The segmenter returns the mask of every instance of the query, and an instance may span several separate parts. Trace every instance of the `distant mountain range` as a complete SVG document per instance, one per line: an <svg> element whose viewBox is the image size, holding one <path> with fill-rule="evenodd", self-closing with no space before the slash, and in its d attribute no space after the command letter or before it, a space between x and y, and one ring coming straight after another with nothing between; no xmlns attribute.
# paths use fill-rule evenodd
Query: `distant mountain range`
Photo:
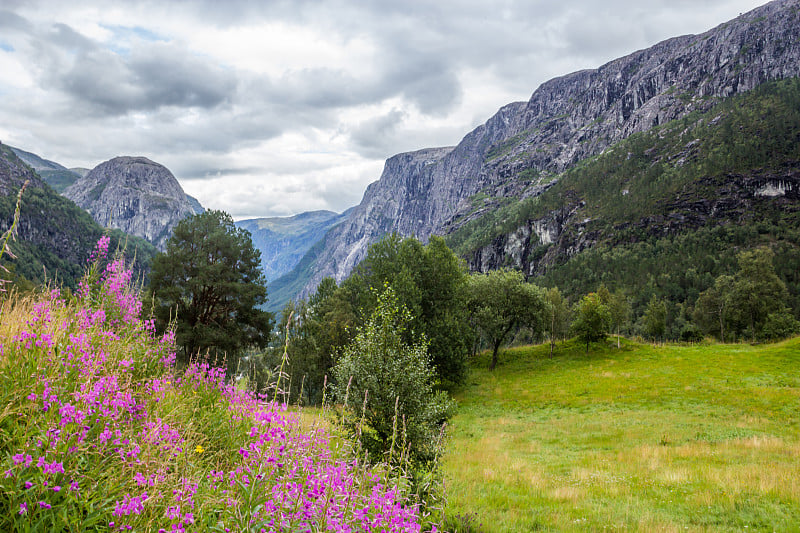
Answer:
<svg viewBox="0 0 800 533"><path fill-rule="evenodd" d="M325 275L341 281L364 256L369 245L391 232L426 240L431 234L454 235L463 227L486 233L488 242L459 237L459 252L477 269L518 266L532 276L590 250L598 241L584 234L558 246L560 253L551 252L544 262L519 257L544 258L553 240L561 238L560 228L570 224L579 229L588 199L570 187L571 172L599 154L616 150L622 141L665 124L706 113L725 100L751 90L768 81L800 76L800 2L796 0L777 0L701 34L676 37L611 62L596 69L576 72L541 84L529 101L508 104L454 147L429 149L390 157L379 180L369 186L360 204L296 265L294 270L271 284L272 294L308 295ZM535 220L517 220L518 227L505 226L499 210L537 199L561 181L561 198L553 201L554 211L537 226ZM480 221L507 232L499 235L481 227ZM478 257L492 245L490 262ZM642 213L641 224L659 212ZM603 183L603 173L587 178ZM667 189L658 194L675 194ZM632 203L640 200L629 195Z"/></svg>
<svg viewBox="0 0 800 533"><path fill-rule="evenodd" d="M118 229L130 235L141 237L162 250L174 225L184 217L205 211L196 199L185 194L174 176L167 168L144 157L118 157L102 163L93 169L69 169L62 165L20 148L4 146L5 161L19 173L32 180L32 187L43 188L45 183L87 211L97 224ZM251 232L254 244L261 252L263 269L268 280L272 281L292 269L313 244L321 240L328 230L346 218L348 213L339 214L328 211L315 211L294 216L253 219L240 221L235 224ZM23 180L8 181L10 192L19 187ZM62 240L69 241L76 237L69 232L71 236L63 236ZM96 234L96 227L92 227L86 234ZM47 203L55 202L54 198L48 197ZM78 275L77 269L71 276Z"/></svg>
<svg viewBox="0 0 800 533"><path fill-rule="evenodd" d="M247 230L251 233L254 246L261 251L262 268L268 281L272 281L291 271L312 246L323 238L327 231L348 217L349 211L340 214L322 210L303 213L289 217L277 217L243 220L236 222L236 226Z"/></svg>

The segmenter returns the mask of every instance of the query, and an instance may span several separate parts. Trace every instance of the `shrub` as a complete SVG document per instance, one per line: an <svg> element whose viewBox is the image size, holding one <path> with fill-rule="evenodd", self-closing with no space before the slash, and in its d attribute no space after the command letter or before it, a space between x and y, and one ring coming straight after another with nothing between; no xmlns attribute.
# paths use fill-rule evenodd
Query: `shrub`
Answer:
<svg viewBox="0 0 800 533"><path fill-rule="evenodd" d="M433 390L434 373L427 351L427 342L423 339L412 345L403 343L403 336L411 317L409 311L399 303L393 290L386 285L384 291L377 296L377 305L371 317L343 353L334 370L337 384L337 397L344 402L344 424L374 458L384 458L391 464L400 464L405 460L414 467L430 467L436 460L442 427L453 407L445 392Z"/></svg>

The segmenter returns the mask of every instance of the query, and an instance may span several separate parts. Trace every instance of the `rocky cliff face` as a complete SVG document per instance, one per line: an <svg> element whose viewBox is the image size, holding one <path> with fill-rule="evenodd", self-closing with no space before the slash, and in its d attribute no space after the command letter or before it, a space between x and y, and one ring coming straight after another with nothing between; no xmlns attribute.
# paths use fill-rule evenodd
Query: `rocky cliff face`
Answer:
<svg viewBox="0 0 800 533"><path fill-rule="evenodd" d="M702 34L674 38L608 63L598 69L581 71L548 81L537 89L528 102L507 105L453 148L425 150L396 156L388 160L379 182L373 183L347 221L327 235L323 250L317 255L314 273L301 294L311 291L323 276L332 275L341 281L365 254L367 247L389 231L426 239L432 234L444 234L511 198L522 198L539 194L559 173L585 158L596 155L619 140L695 111L708 109L720 99L751 89L765 81L800 76L800 0L777 0Z"/></svg>
<svg viewBox="0 0 800 533"><path fill-rule="evenodd" d="M99 165L64 191L64 195L88 211L99 224L112 227L143 238L154 244L158 249L163 250L173 228L181 219L196 213L196 209L173 175L167 168L144 157L117 157Z"/></svg>

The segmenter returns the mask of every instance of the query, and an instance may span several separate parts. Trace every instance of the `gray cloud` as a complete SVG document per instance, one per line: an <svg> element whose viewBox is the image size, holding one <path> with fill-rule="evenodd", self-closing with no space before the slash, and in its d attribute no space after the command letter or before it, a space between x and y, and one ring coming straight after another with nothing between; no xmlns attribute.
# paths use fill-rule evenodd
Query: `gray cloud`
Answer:
<svg viewBox="0 0 800 533"><path fill-rule="evenodd" d="M379 158L396 146L396 135L399 127L407 114L399 109L395 108L386 114L369 119L358 124L350 133L350 137L355 144L360 154L369 158Z"/></svg>
<svg viewBox="0 0 800 533"><path fill-rule="evenodd" d="M755 6L754 0L655 0L646 4L633 0L553 2L549 0L448 1L248 0L151 0L115 2L115 9L127 11L131 23L101 19L104 5L95 0L75 0L68 5L57 0L4 0L0 14L1 52L19 59L21 83L1 78L0 134L29 143L20 146L66 164L95 164L121 154L144 154L166 163L179 178L207 184L216 179L229 180L230 188L247 187L241 193L211 196L205 203L235 212L236 201L252 209L286 213L287 205L342 210L358 200L367 182L378 178L362 170L400 151L457 143L471 125L481 123L508 101L527 99L542 81L583 68L589 68L678 34L701 32ZM291 64L285 68L254 71L233 59L227 65L200 53L206 34L267 24L299 27L334 47L351 45L363 52L366 64ZM307 155L331 151L346 155L326 158ZM63 15L81 10L89 20ZM286 154L281 139L292 138ZM178 25L191 30L169 34ZM270 65L273 58L265 54L264 65Z"/></svg>

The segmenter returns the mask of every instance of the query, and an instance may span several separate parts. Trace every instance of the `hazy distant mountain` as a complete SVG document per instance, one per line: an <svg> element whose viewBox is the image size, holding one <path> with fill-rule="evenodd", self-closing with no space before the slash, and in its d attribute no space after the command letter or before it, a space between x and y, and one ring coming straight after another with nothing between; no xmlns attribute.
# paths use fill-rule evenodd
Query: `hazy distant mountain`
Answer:
<svg viewBox="0 0 800 533"><path fill-rule="evenodd" d="M40 177L58 192L61 193L68 187L81 177L81 174L74 169L69 169L55 162L44 159L33 153L9 146L19 158L34 169Z"/></svg>
<svg viewBox="0 0 800 533"><path fill-rule="evenodd" d="M81 177L85 177L91 170L92 169L80 167L74 167L69 169L71 171L77 174Z"/></svg>
<svg viewBox="0 0 800 533"><path fill-rule="evenodd" d="M162 250L171 234L173 227L182 219L202 209L198 202L189 199L174 176L167 168L144 157L123 157L114 158L99 165L64 191L64 195L88 211L99 224L119 229L127 233L144 238Z"/></svg>
<svg viewBox="0 0 800 533"><path fill-rule="evenodd" d="M291 273L273 283L278 292L291 285L306 296L325 275L341 281L364 256L368 246L389 232L426 239L433 234L447 234L522 200L539 197L570 170L633 135L697 112L705 112L725 99L751 90L767 81L800 76L800 0L779 0L740 16L705 33L672 38L594 69L576 72L543 83L528 101L509 104L452 148L430 149L395 156L387 160L381 179L368 187L363 199L346 220L328 233L323 243L313 248ZM461 250L475 267L530 264L516 261L514 253L545 254L539 247L547 243L531 231L512 238L516 228L509 228L508 250L496 249L490 262L479 261L470 250ZM560 204L566 218L582 216L580 209L569 211L581 199L563 198ZM583 244L563 248L573 254L592 246L583 233ZM498 243L507 238L497 235Z"/></svg>
<svg viewBox="0 0 800 533"><path fill-rule="evenodd" d="M275 217L244 220L236 222L237 226L247 230L251 233L254 245L261 251L262 267L268 281L272 281L280 277L293 268L310 248L324 237L325 233L331 228L346 218L348 212L340 214L329 211L315 211L303 213L290 217Z"/></svg>

